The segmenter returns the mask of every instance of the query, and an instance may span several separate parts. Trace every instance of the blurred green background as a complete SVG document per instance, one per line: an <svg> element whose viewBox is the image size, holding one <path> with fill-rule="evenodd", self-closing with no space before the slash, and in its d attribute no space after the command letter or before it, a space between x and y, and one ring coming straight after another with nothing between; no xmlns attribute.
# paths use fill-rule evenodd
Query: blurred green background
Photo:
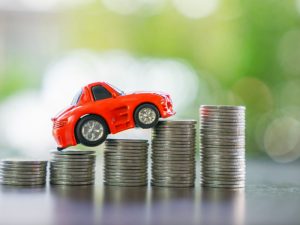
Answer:
<svg viewBox="0 0 300 225"><path fill-rule="evenodd" d="M0 0L0 106L17 94L24 91L41 89L43 85L43 78L49 68L67 54L79 49L99 53L115 50L124 52L137 59L146 59L174 60L190 68L199 77L196 97L189 106L179 111L178 118L198 118L198 109L201 104L243 105L247 106L247 153L249 157L269 157L277 161L286 162L298 159L300 155L300 97L300 0L294 0L134 0L49 0L45 1L33 0ZM6 133L2 139L19 130L18 125L8 130L7 126L2 123L0 129ZM18 149L8 141L2 140L0 144L4 149ZM23 119L26 120L27 114L22 114ZM120 74L120 79L127 79ZM18 111L12 104L13 110Z"/></svg>

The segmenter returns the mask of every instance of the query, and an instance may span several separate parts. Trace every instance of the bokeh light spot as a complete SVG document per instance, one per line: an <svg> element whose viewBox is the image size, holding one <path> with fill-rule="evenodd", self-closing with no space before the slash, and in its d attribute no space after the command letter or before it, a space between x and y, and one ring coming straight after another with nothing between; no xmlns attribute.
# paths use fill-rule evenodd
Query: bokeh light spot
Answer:
<svg viewBox="0 0 300 225"><path fill-rule="evenodd" d="M266 151L270 157L277 161L282 162L288 162L293 161L299 158L300 154L300 141L299 137L300 129L300 122L294 118L290 117L283 116L275 119L269 124L266 130L264 137L264 146Z"/></svg>
<svg viewBox="0 0 300 225"><path fill-rule="evenodd" d="M206 17L213 13L217 8L219 4L219 0L173 0L174 5L177 10L183 15L189 18L196 19Z"/></svg>

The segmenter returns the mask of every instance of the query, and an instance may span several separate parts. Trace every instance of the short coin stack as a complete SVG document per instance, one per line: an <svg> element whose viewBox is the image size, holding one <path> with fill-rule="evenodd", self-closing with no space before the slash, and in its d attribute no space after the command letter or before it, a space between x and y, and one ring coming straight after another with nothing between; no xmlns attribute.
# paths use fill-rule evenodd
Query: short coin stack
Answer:
<svg viewBox="0 0 300 225"><path fill-rule="evenodd" d="M43 185L47 182L46 181L47 161L27 160L1 160L0 163L0 183L5 185L24 186L28 186Z"/></svg>
<svg viewBox="0 0 300 225"><path fill-rule="evenodd" d="M245 107L241 106L201 106L200 111L201 126L200 130L201 140L201 167L202 165L201 177L202 185L207 187L226 188L243 188L245 185Z"/></svg>
<svg viewBox="0 0 300 225"><path fill-rule="evenodd" d="M104 172L104 183L108 185L121 186L143 186L147 185L148 177L148 171L147 173L148 165L148 147L149 145L147 140L120 139L107 139L105 143L104 160L105 167Z"/></svg>
<svg viewBox="0 0 300 225"><path fill-rule="evenodd" d="M155 128L153 128L152 139L152 185L166 187L189 187L194 186L195 176L195 154L196 126L196 120L166 120L164 121L159 121Z"/></svg>
<svg viewBox="0 0 300 225"><path fill-rule="evenodd" d="M50 183L57 185L89 185L94 184L95 176L95 169L96 157L94 151L74 150L64 150L62 151L51 151L52 157L50 164Z"/></svg>

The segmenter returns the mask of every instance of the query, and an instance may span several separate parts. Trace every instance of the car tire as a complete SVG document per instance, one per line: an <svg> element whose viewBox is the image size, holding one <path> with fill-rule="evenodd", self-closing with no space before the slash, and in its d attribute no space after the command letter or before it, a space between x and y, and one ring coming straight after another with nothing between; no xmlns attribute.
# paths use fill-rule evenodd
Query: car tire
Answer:
<svg viewBox="0 0 300 225"><path fill-rule="evenodd" d="M101 144L106 140L107 136L109 133L108 127L104 119L96 115L89 115L84 117L79 120L75 129L75 134L78 144L82 144L86 146L91 147L97 146Z"/></svg>
<svg viewBox="0 0 300 225"><path fill-rule="evenodd" d="M141 128L146 129L154 127L157 124L160 117L160 114L156 106L155 106L151 104L143 104L139 106L138 106L134 113L134 118L136 126ZM147 117L148 115L148 119Z"/></svg>

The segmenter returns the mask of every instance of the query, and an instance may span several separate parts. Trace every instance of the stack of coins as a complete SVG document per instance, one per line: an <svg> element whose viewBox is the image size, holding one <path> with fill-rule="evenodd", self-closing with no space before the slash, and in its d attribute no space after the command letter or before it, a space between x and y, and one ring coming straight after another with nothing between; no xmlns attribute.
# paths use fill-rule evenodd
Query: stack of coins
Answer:
<svg viewBox="0 0 300 225"><path fill-rule="evenodd" d="M62 151L51 151L52 157L50 164L50 183L57 185L89 185L94 184L95 176L95 169L96 157L94 151L72 150L64 150Z"/></svg>
<svg viewBox="0 0 300 225"><path fill-rule="evenodd" d="M0 163L0 183L5 185L26 186L44 185L46 183L47 165L47 161L24 160L1 160Z"/></svg>
<svg viewBox="0 0 300 225"><path fill-rule="evenodd" d="M153 129L152 138L152 185L156 186L171 187L189 187L194 186L195 176L195 160L196 120L167 120L165 121L159 121L155 128Z"/></svg>
<svg viewBox="0 0 300 225"><path fill-rule="evenodd" d="M243 188L245 185L245 107L241 106L201 106L200 110L201 126L200 130L201 140L201 158L202 172L201 177L202 185L207 187L226 188Z"/></svg>
<svg viewBox="0 0 300 225"><path fill-rule="evenodd" d="M148 177L148 140L117 139L108 139L105 143L104 162L105 166L104 175L104 183L108 185L123 186L143 186L147 185Z"/></svg>

